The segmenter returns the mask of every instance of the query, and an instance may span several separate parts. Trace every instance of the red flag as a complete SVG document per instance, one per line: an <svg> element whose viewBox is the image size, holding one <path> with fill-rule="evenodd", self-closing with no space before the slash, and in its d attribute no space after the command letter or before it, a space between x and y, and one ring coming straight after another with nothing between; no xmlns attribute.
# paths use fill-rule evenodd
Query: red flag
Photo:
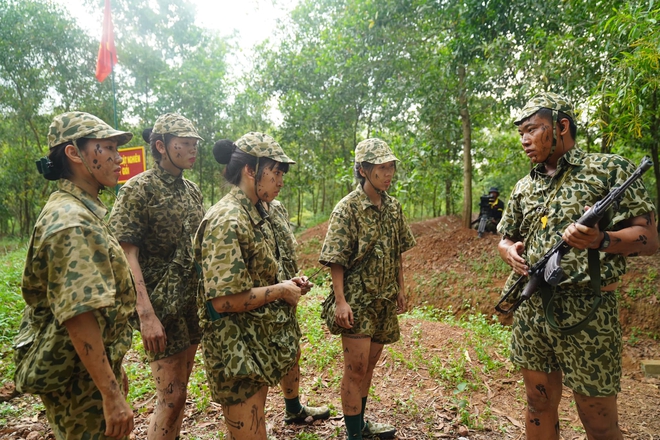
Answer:
<svg viewBox="0 0 660 440"><path fill-rule="evenodd" d="M96 77L99 82L103 82L108 75L112 72L112 68L117 62L116 48L115 48L110 6L110 0L105 0L105 5L103 25L103 31L101 41L99 48L96 69Z"/></svg>

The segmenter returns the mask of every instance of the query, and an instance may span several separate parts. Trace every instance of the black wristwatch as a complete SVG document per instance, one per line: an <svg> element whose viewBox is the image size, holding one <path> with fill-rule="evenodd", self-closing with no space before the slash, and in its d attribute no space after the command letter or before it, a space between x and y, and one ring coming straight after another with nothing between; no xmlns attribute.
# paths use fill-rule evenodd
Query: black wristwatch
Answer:
<svg viewBox="0 0 660 440"><path fill-rule="evenodd" d="M610 238L608 233L604 231L603 232L604 236L598 248L599 251L603 251L609 247L610 245Z"/></svg>

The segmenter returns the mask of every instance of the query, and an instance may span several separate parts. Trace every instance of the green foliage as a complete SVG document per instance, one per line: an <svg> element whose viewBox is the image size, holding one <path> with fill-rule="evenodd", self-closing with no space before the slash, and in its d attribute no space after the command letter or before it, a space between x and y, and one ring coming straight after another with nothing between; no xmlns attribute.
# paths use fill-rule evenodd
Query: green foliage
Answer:
<svg viewBox="0 0 660 440"><path fill-rule="evenodd" d="M27 251L25 246L13 241L3 240L0 244L0 384L13 377L14 368L13 359L13 340L18 330L24 305L20 290L24 260Z"/></svg>
<svg viewBox="0 0 660 440"><path fill-rule="evenodd" d="M7 426L9 417L14 419L19 418L25 420L31 419L40 414L45 413L45 408L40 399L36 396L29 396L21 405L17 405L12 402L13 401L0 403L0 426Z"/></svg>
<svg viewBox="0 0 660 440"><path fill-rule="evenodd" d="M300 364L302 369L308 368L322 371L331 364L337 355L341 353L341 344L338 338L333 338L328 342L324 329L325 325L320 316L320 305L328 291L315 286L299 304L297 309L297 313L303 335L301 343L302 356ZM334 376L335 382L340 379L339 375L340 371ZM308 347L316 347L313 349L305 349Z"/></svg>
<svg viewBox="0 0 660 440"><path fill-rule="evenodd" d="M156 390L152 375L149 367L149 363L144 353L141 337L139 332L133 332L132 348L136 353L136 357L127 358L123 365L127 375L130 386L129 387L128 402L140 402L154 395ZM138 411L146 409L142 406Z"/></svg>
<svg viewBox="0 0 660 440"><path fill-rule="evenodd" d="M188 0L118 0L112 4L120 66L115 75L119 125L137 134L131 144L142 144L139 133L165 111L181 112L193 120L204 138L194 170L186 175L200 185L207 204L215 203L226 191L212 153L212 142L220 137L234 139L252 129L271 132L297 162L290 172L280 196L296 226L310 226L326 219L336 202L353 188L353 149L359 140L376 135L386 139L401 160L391 193L401 201L408 217L421 218L462 212L468 217L489 185L499 185L503 199L529 167L510 119L531 94L544 89L567 94L578 107L579 145L590 151L617 152L636 161L647 153L657 162L660 143L660 114L657 71L660 64L660 6L655 2L612 0L606 8L576 0L537 2L510 1L348 0L304 0L283 20L275 38L258 46L244 74L231 76L230 60L241 50L236 41L195 25L195 6ZM113 117L111 81L99 84L92 75L98 43L85 34L67 13L46 0L8 0L0 3L0 179L0 234L27 235L53 186L36 174L34 160L45 153L46 129L54 112L81 108L112 122ZM660 170L645 178L653 196L659 196ZM84 0L97 17L103 0ZM270 121L271 114L281 115L281 125Z"/></svg>
<svg viewBox="0 0 660 440"><path fill-rule="evenodd" d="M46 130L50 120L49 112L96 105L102 94L93 76L85 73L93 71L95 46L66 13L52 3L34 0L16 1L0 1L0 116L0 181L4 182L0 190L0 234L19 234L24 236L29 233L50 186L37 172L34 161L46 151Z"/></svg>

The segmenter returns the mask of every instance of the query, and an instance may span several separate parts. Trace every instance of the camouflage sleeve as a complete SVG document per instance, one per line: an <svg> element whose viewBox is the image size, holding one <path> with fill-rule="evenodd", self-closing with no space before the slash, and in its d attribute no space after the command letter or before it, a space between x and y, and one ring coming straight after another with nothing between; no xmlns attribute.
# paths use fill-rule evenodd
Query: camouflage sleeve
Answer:
<svg viewBox="0 0 660 440"><path fill-rule="evenodd" d="M328 227L326 235L319 258L319 262L324 265L335 263L347 268L352 260L354 250L356 246L357 237L356 236L353 215L348 205L339 203L335 208L332 213L328 223Z"/></svg>
<svg viewBox="0 0 660 440"><path fill-rule="evenodd" d="M138 246L143 242L148 230L148 208L147 195L143 185L137 185L135 181L128 181L120 190L114 205L108 222L110 227L118 241L132 244Z"/></svg>
<svg viewBox="0 0 660 440"><path fill-rule="evenodd" d="M283 256L287 259L289 264L293 266L292 269L294 273L298 273L297 258L297 252L296 252L298 244L291 226L288 212L282 203L277 203L272 205L272 214L274 218L273 227L279 230L275 231L278 240L281 244L280 249L287 254Z"/></svg>
<svg viewBox="0 0 660 440"><path fill-rule="evenodd" d="M104 231L96 228L77 226L56 232L45 241L32 261L34 272L47 271L48 286L47 297L54 316L60 324L82 313L114 305L116 290L115 280L111 264L110 245Z"/></svg>
<svg viewBox="0 0 660 440"><path fill-rule="evenodd" d="M289 215L286 209L283 204L279 203L272 205L273 210L271 215L278 216L284 226L283 230L285 230L291 243L295 246L298 244L294 234L291 228L291 224Z"/></svg>
<svg viewBox="0 0 660 440"><path fill-rule="evenodd" d="M630 186L620 204L619 209L614 215L611 224L614 225L624 220L644 215L655 211L655 208L642 179L639 179ZM609 186L611 190L622 183L635 171L636 167L632 162L622 157L614 155L607 165L609 176Z"/></svg>
<svg viewBox="0 0 660 440"><path fill-rule="evenodd" d="M223 219L223 221L209 222L206 226L201 242L201 264L203 271L203 277L204 289L207 299L244 292L253 287L254 283L248 271L240 244L249 239L244 227L234 220Z"/></svg>
<svg viewBox="0 0 660 440"><path fill-rule="evenodd" d="M416 245L416 241L413 234L411 229L407 221L403 212L402 206L399 203L399 223L398 227L399 229L400 245L401 253L402 253L410 249Z"/></svg>
<svg viewBox="0 0 660 440"><path fill-rule="evenodd" d="M520 180L513 189L503 213L500 221L497 227L497 231L500 235L508 237L515 241L521 241L524 239L521 236L519 228L523 218L523 214L516 195L519 192Z"/></svg>

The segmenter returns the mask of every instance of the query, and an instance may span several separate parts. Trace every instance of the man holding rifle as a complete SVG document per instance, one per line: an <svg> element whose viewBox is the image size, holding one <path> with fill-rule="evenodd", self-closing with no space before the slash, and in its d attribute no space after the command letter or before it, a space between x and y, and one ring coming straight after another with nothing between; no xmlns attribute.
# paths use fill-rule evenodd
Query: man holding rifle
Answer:
<svg viewBox="0 0 660 440"><path fill-rule="evenodd" d="M584 212L625 181L636 169L631 162L617 155L584 153L575 143L577 129L572 106L566 98L547 91L534 97L527 103L514 123L518 128L524 152L535 165L530 174L517 181L497 230L503 237L498 247L501 258L514 269L505 287L505 291L521 276L527 276L529 269L562 239L572 248L560 259L563 276L555 287L543 281L528 301L524 301L515 312L512 330L511 360L522 371L528 403L525 416L527 439L559 439L559 423L558 408L562 393L562 384L572 389L579 415L589 439L623 439L618 424L616 396L620 389L622 337L615 289L626 268L625 256L653 254L658 249L655 209L641 180L635 180L626 192L618 207L592 228L576 222Z"/></svg>

